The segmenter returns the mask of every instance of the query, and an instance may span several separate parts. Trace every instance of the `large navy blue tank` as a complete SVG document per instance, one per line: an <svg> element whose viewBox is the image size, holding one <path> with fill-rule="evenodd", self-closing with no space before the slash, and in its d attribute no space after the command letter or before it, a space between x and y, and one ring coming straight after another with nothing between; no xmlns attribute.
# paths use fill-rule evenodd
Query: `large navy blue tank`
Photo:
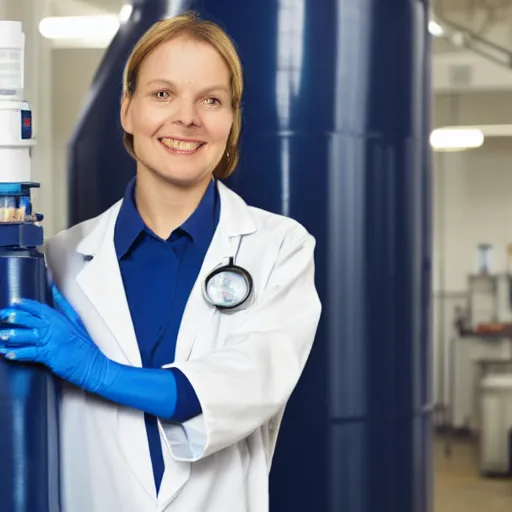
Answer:
<svg viewBox="0 0 512 512"><path fill-rule="evenodd" d="M242 157L238 172L229 184L251 204L296 218L317 238L317 285L325 308L311 357L286 412L271 473L271 512L305 511L340 512L427 512L432 511L429 378L430 350L429 323L430 259L429 66L428 3L420 0L261 0L257 2L138 0L131 20L117 35L102 64L92 88L90 101L72 141L70 167L70 217L72 224L98 214L120 197L135 166L123 149L118 119L122 69L134 41L160 17L198 6L205 17L221 22L237 43L243 62L246 79Z"/></svg>
<svg viewBox="0 0 512 512"><path fill-rule="evenodd" d="M59 512L59 466L57 388L55 379L46 368L39 365L12 362L0 357L0 512ZM42 229L32 223L20 224L0 223L0 308L8 307L13 299L27 298L50 304L44 258L36 248L43 243Z"/></svg>

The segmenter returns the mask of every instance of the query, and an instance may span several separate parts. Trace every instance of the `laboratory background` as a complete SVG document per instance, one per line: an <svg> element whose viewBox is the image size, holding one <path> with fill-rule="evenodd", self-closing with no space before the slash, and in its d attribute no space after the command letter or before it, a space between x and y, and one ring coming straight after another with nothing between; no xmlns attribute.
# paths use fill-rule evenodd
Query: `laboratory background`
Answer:
<svg viewBox="0 0 512 512"><path fill-rule="evenodd" d="M512 501L512 0L303 0L167 0L0 0L0 20L21 21L25 37L23 94L31 109L31 180L41 186L32 190L33 210L41 213L44 238L100 213L120 198L136 166L123 149L119 119L122 70L134 42L156 21L192 8L221 25L235 40L243 62L246 82L241 162L228 184L251 204L292 217L304 224L317 240L316 276L323 312L313 351L283 421L270 479L272 512L511 512ZM7 476L9 469L0 452L0 475ZM0 433L15 443L17 432L4 432ZM0 159L0 183L8 165ZM33 512L59 512L42 506ZM2 205L1 221L10 222Z"/></svg>

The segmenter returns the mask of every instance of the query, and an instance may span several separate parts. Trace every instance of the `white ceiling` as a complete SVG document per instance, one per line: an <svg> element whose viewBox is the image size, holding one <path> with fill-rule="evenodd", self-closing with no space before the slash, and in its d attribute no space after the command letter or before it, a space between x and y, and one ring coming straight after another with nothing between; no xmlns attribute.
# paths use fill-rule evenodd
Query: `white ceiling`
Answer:
<svg viewBox="0 0 512 512"><path fill-rule="evenodd" d="M512 5L512 0L432 0L432 6L434 10L454 11L469 11L477 9L492 9L498 11L504 8L510 8Z"/></svg>
<svg viewBox="0 0 512 512"><path fill-rule="evenodd" d="M434 89L439 92L461 88L466 91L471 90L512 90L512 70L489 61L485 58L466 49L455 46L447 40L441 40L436 38L433 42ZM51 16L73 16L103 14L118 14L125 3L130 3L130 0L51 0ZM483 8L500 6L502 10L508 10L512 15L512 0L433 0L434 15L443 7L446 18L457 19L470 19L477 12L481 13ZM512 50L512 25L502 19L485 31L486 38L496 43L502 42L501 46L508 47Z"/></svg>
<svg viewBox="0 0 512 512"><path fill-rule="evenodd" d="M99 8L113 13L118 13L122 7L126 3L131 3L124 0L86 0L86 2L95 8Z"/></svg>
<svg viewBox="0 0 512 512"><path fill-rule="evenodd" d="M124 4L129 2L125 0L51 0L51 12L53 16L77 16L103 14L118 14Z"/></svg>

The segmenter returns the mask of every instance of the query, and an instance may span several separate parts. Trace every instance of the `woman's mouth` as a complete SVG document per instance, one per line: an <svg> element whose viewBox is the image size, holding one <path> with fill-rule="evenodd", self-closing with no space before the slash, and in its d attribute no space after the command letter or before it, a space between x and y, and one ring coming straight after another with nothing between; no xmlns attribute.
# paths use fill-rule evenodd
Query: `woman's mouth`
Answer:
<svg viewBox="0 0 512 512"><path fill-rule="evenodd" d="M205 145L206 143L199 141L183 140L165 137L159 139L160 143L165 147L165 149L172 153L179 154L192 154L198 151L201 147Z"/></svg>

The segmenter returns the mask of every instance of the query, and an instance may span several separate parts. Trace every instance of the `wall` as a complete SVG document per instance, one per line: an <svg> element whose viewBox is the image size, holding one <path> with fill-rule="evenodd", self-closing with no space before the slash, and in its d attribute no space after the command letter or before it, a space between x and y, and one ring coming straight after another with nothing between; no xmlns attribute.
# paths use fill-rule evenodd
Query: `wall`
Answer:
<svg viewBox="0 0 512 512"><path fill-rule="evenodd" d="M53 84L52 95L53 117L52 121L53 145L53 154L54 192L59 201L59 206L52 223L56 232L67 227L67 155L68 143L78 121L88 94L95 73L104 54L104 50L96 49L54 49L52 53L52 80Z"/></svg>
<svg viewBox="0 0 512 512"><path fill-rule="evenodd" d="M494 245L494 270L503 273L506 269L505 247L512 239L512 137L486 139L481 149L451 153L435 153L433 161L434 183L434 291L461 291L466 289L467 275L476 269L476 246L483 241ZM485 124L512 124L512 92L503 91L494 93L437 94L433 103L433 126Z"/></svg>
<svg viewBox="0 0 512 512"><path fill-rule="evenodd" d="M54 6L51 0L0 0L0 15L6 19L22 21L26 39L25 54L25 99L30 103L33 113L34 126L33 135L37 142L32 154L32 179L40 183L42 188L33 192L35 210L45 214L44 226L46 238L66 227L67 211L67 175L66 162L67 144L79 115L94 74L105 50L91 49L53 50L51 43L40 35L38 29L39 21L44 17L51 14L51 10Z"/></svg>
<svg viewBox="0 0 512 512"><path fill-rule="evenodd" d="M496 272L503 272L507 271L506 247L512 240L512 139L488 139L481 148L465 152L451 153L435 153L434 161L434 291L462 291L467 289L467 275L476 271L476 248L479 243L489 243L493 245L492 269Z"/></svg>
<svg viewBox="0 0 512 512"><path fill-rule="evenodd" d="M490 124L512 124L512 90L506 91L485 92L469 91L460 94L454 93L448 93L436 94L433 104L433 122L435 126L452 125L466 125L477 124L481 125Z"/></svg>
<svg viewBox="0 0 512 512"><path fill-rule="evenodd" d="M433 293L434 391L435 403L449 404L451 391L449 387L451 377L449 363L450 345L454 337L453 316L455 307L466 305L466 298L468 275L477 270L477 247L479 243L489 243L493 245L492 272L503 273L507 271L506 245L512 241L512 138L495 138L486 140L481 148L464 152L448 153L435 153L433 161L434 187ZM460 95L441 95L436 97L434 103L434 126L506 123L512 123L512 93L498 93L468 93ZM509 320L512 313L503 299L502 320Z"/></svg>

